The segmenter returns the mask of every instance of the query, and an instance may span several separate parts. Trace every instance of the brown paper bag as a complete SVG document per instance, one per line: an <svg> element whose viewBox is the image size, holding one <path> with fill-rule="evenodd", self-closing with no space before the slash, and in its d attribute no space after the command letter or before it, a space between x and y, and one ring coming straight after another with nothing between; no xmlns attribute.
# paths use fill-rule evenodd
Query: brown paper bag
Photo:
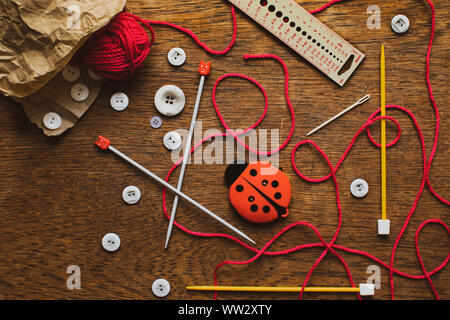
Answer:
<svg viewBox="0 0 450 320"><path fill-rule="evenodd" d="M76 122L95 100L100 91L102 81L91 81L85 77L79 79L90 83L83 83L90 87L90 97L85 101L79 104L72 100L70 94L62 97L62 92L67 92L66 86L71 88L71 83L51 81L64 67L92 34L107 24L115 15L123 10L127 0L0 0L0 92L5 95L10 96L23 105L30 120L42 128L42 113L53 111L59 113L63 120L63 126L54 132L43 131L49 135L58 135L73 126ZM60 89L61 95L53 95Z"/></svg>

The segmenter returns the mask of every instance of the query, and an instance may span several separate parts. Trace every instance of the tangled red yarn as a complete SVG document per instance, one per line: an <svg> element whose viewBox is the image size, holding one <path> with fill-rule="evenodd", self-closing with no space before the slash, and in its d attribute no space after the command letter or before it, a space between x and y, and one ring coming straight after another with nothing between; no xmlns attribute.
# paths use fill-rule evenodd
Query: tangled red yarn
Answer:
<svg viewBox="0 0 450 320"><path fill-rule="evenodd" d="M438 267L430 271L426 269L419 250L418 239L423 228L430 224L439 224L450 235L450 228L440 220L432 219L423 222L416 232L415 239L416 252L423 274L419 275L408 274L394 267L394 262L398 246L416 209L419 200L426 186L436 198L449 207L450 202L436 193L430 182L429 173L436 151L440 125L440 114L431 88L430 77L430 69L431 49L435 33L435 9L431 0L426 0L431 10L432 16L431 32L426 60L426 81L430 100L436 116L435 136L430 156L426 155L424 138L421 130L414 116L408 109L394 105L387 106L388 109L396 109L404 112L410 116L419 135L423 159L423 174L420 189L392 249L390 262L386 263L368 253L335 244L341 228L342 216L336 172L349 153L359 136L365 131L373 144L379 147L370 134L369 127L376 121L383 119L393 121L399 130L397 137L389 146L394 146L400 137L400 127L397 121L390 117L378 117L378 109L358 131L337 165L333 166L326 154L311 140L300 141L292 151L291 158L293 169L300 178L311 183L332 180L336 190L336 201L338 208L338 224L333 238L330 242L326 242L315 227L307 222L296 222L283 229L260 249L254 248L229 235L216 233L210 234L193 231L176 222L174 226L189 234L205 238L219 237L231 240L255 253L253 257L245 261L225 261L217 265L213 273L215 286L218 282L218 270L225 265L242 265L250 263L263 256L272 256L285 255L302 249L322 247L324 250L313 265L303 283L302 288L306 287L313 272L327 254L331 253L339 259L345 270L351 286L355 287L349 267L339 252L361 255L376 262L389 270L391 298L394 299L394 274L412 279L426 279L438 300L439 296L430 277L443 269L450 260L450 251ZM200 41L194 33L188 29L166 22L144 20L127 12L121 12L106 26L91 37L77 56L78 61L88 66L97 73L107 79L119 80L134 75L137 68L141 67L155 40L155 35L151 25L162 25L171 27L187 34L208 53L218 55L227 54L235 44L237 33L235 10L231 5L231 11L233 22L233 35L228 47L220 51L213 50ZM310 144L321 154L329 167L331 173L320 179L311 179L301 173L295 165L294 157L297 149L306 144ZM307 227L314 231L319 241L314 243L303 244L281 251L267 251L270 247L281 235L297 226ZM261 151L251 149L239 140L239 136L230 130L220 113L215 98L215 89L222 80L229 77L245 79L255 84L262 92L266 101L263 114L259 121L246 130L253 129L262 121L267 111L267 96L263 88L257 81L239 74L228 74L217 80L213 93L213 104L221 122L228 132L216 134L220 136L232 136L252 152L260 155ZM295 124L295 117L288 92L288 71L284 62L278 56L270 55L249 56L245 55L245 59L269 58L278 61L283 67L285 75L285 94L291 114L291 130L284 144L278 149L266 153L278 152L285 148L291 139ZM310 12L314 14L345 0L332 0L318 9ZM163 191L163 207L165 215L169 219L166 201L166 189ZM180 163L182 159L170 169L166 177L167 182ZM212 137L211 135L191 149L191 153ZM150 40L143 26L147 27L151 33ZM303 289L299 297L303 297Z"/></svg>

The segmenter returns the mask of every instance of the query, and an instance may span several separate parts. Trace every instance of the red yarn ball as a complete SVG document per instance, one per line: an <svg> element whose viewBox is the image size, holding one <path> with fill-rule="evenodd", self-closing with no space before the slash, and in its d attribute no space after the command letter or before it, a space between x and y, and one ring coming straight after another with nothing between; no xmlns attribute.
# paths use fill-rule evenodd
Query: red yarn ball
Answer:
<svg viewBox="0 0 450 320"><path fill-rule="evenodd" d="M149 23L132 14L125 12L121 12L112 19L110 23L95 33L86 43L77 55L78 61L86 65L99 75L107 79L116 80L120 80L134 75L137 68L141 67L150 50L154 42L155 36L154 32ZM148 36L141 23L149 28L151 35L151 40Z"/></svg>

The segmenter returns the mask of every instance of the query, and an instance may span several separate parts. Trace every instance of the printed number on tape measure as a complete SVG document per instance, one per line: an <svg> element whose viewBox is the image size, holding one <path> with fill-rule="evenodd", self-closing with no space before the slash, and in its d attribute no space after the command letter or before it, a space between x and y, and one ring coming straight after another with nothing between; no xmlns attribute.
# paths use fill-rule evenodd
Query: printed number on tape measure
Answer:
<svg viewBox="0 0 450 320"><path fill-rule="evenodd" d="M295 2L291 0L228 0L233 4L277 37L334 81L342 87L366 56L359 51Z"/></svg>

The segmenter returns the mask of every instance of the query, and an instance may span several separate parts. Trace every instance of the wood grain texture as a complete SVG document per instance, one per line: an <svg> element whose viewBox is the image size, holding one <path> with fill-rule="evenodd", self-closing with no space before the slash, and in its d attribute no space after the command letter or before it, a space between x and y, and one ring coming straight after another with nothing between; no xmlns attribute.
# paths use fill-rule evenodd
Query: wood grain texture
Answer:
<svg viewBox="0 0 450 320"><path fill-rule="evenodd" d="M107 83L100 97L75 128L58 138L47 138L29 122L19 105L4 97L0 98L1 117L0 162L1 177L0 202L0 299L154 299L150 285L157 278L167 278L173 287L169 299L212 299L212 293L186 292L186 285L212 285L213 266L223 261L248 259L253 254L228 240L195 238L175 228L169 250L163 250L167 221L163 216L160 186L113 155L95 149L93 142L98 134L109 137L116 147L163 178L173 163L161 142L166 131L189 127L198 84L197 67L201 59L212 60L213 70L206 84L198 119L203 120L203 130L221 127L211 102L212 87L216 79L226 73L240 72L256 79L266 88L269 98L269 113L260 128L279 128L282 139L288 134L290 120L283 89L284 76L281 67L274 61L243 61L242 54L276 54L283 58L290 70L290 95L297 117L295 134L289 146L280 154L280 163L292 182L293 197L289 219L267 226L254 226L240 219L230 207L223 175L226 165L188 165L183 191L254 238L260 247L286 225L296 221L308 221L317 227L325 239L330 240L336 228L337 212L333 182L312 185L299 179L290 166L290 151L311 129L366 94L372 94L371 100L311 137L336 163L356 131L379 106L379 52L381 43L385 44L387 59L387 103L407 107L415 114L425 136L428 155L433 141L435 119L425 85L425 57L430 29L431 13L425 1L418 0L384 1L349 1L330 8L316 16L367 55L366 59L343 89L338 87L241 12L237 12L238 43L227 57L210 57L185 35L165 27L155 27L157 40L144 66L132 80ZM403 135L397 146L388 150L388 213L393 231L387 240L376 235L376 223L380 216L380 153L363 135L337 174L343 210L343 226L337 244L369 252L388 263L393 244L420 186L422 158L417 134L406 114L389 111L402 125ZM173 22L189 28L212 48L221 49L228 45L232 29L229 5L225 0L204 1L196 0L129 0L128 8L140 17ZM450 182L449 142L450 137L447 96L449 73L449 2L436 0L437 27L431 65L431 81L442 119L439 144L431 173L431 180L438 193L448 199ZM281 257L264 257L247 266L225 266L219 272L219 285L299 286L322 250L308 249ZM263 98L255 86L240 80L225 80L218 92L218 103L231 128L245 128L258 119L263 107ZM425 220L436 217L449 224L449 209L425 191L398 250L394 267L412 274L421 274L413 242L416 229ZM162 129L154 130L149 125L149 119L156 114L152 98L160 86L173 83L183 89L187 98L187 109L175 119L165 118ZM420 237L420 248L428 271L437 267L449 253L450 241L442 227L429 226ZM328 255L312 275L310 286L348 286L345 272L336 258ZM226 229L181 200L176 220L194 231L229 233ZM402 299L430 299L434 296L425 280L411 280L395 276L396 297ZM306 146L296 154L297 165L308 175L318 177L328 173L326 165L313 149ZM298 228L285 235L272 246L274 250L318 241L310 230ZM363 257L342 253L357 284L368 279L367 268L375 263ZM297 299L296 294L220 293L220 299ZM127 111L119 114L109 107L109 97L118 90L126 92L132 100ZM185 48L189 61L181 68L171 68L164 56L174 46ZM450 299L450 271L448 267L432 277L441 298ZM390 19L401 12L411 19L411 29L404 35L395 35L390 28ZM134 184L142 190L142 199L137 206L126 206L121 199L122 188ZM120 234L122 248L112 255L101 248L101 239L108 231ZM370 192L364 200L352 198L349 191L350 182L362 177L370 184ZM381 30L367 30L367 7L372 4L381 6L382 24ZM81 290L67 290L68 265L80 265L82 276ZM388 271L382 267L382 289L376 291L375 299L389 299ZM356 299L354 294L311 294L305 294L306 299ZM301 3L311 11L324 4L324 0L312 0ZM388 139L394 136L394 129L388 124ZM379 126L374 126L374 135L379 139ZM176 185L177 173L170 182Z"/></svg>

